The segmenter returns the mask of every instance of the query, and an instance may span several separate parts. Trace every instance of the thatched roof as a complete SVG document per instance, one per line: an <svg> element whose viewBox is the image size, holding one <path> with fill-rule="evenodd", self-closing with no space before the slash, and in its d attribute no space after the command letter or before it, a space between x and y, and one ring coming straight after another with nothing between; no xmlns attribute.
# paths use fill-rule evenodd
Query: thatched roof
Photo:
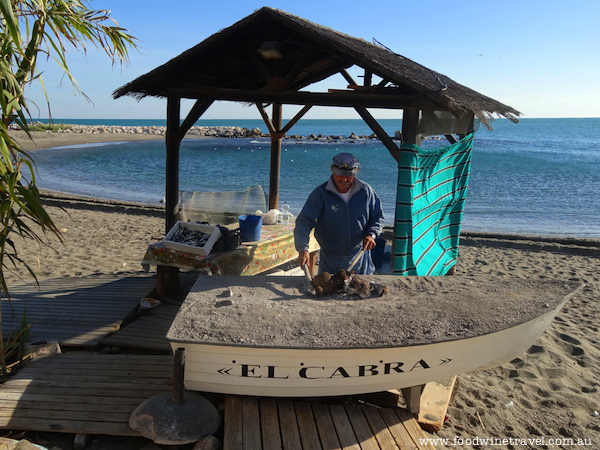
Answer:
<svg viewBox="0 0 600 450"><path fill-rule="evenodd" d="M113 94L114 98L129 96L139 99L149 96L224 100L271 103L377 107L399 109L427 102L458 117L473 114L487 126L493 117L503 116L516 123L521 112L453 81L449 78L385 48L316 24L299 17L271 7L263 7L244 19L217 33L163 65L119 88ZM313 93L299 92L305 87L341 71L348 78L346 69L354 65L362 67L367 75L371 73L381 78L381 82L374 86L357 87L345 92ZM275 60L263 60L256 51L266 41L278 41L283 58Z"/></svg>

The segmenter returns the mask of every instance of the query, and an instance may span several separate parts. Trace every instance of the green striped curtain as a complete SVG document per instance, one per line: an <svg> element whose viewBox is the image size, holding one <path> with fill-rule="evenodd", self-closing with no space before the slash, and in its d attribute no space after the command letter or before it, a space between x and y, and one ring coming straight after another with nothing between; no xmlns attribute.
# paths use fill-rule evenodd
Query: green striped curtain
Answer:
<svg viewBox="0 0 600 450"><path fill-rule="evenodd" d="M462 218L467 191L473 142L473 133L452 145L436 150L426 150L416 145L405 144L401 148L402 152L399 166L395 229L395 239L393 263L393 275L428 275L432 276L443 275L456 263Z"/></svg>

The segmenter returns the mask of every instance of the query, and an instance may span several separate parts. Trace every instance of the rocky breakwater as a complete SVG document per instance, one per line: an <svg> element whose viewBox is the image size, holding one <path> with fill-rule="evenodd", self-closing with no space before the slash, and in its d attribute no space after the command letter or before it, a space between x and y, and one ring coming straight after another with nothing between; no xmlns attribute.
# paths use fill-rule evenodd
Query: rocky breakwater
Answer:
<svg viewBox="0 0 600 450"><path fill-rule="evenodd" d="M56 131L57 133L74 134L140 134L165 135L166 131L166 126L132 126L110 125L83 125L70 124L66 125L60 125ZM235 138L265 138L271 135L263 133L258 127L251 129L246 127L232 126L192 126L185 136L212 137ZM352 142L355 140L379 140L375 134L357 136L355 133L352 133L346 137L339 135L318 135L312 134L308 136L303 136L295 134L287 135L286 139L299 141L302 140L309 140L329 142L342 141ZM389 137L394 140L401 140L401 131L396 131L394 135ZM46 125L35 121L32 125Z"/></svg>
<svg viewBox="0 0 600 450"><path fill-rule="evenodd" d="M166 132L166 127L162 126L117 126L95 125L68 125L57 130L58 133L89 134L143 134L164 135ZM185 134L191 136L241 138L263 137L263 133L258 127L251 130L249 128L233 126L222 126L210 127L194 126Z"/></svg>

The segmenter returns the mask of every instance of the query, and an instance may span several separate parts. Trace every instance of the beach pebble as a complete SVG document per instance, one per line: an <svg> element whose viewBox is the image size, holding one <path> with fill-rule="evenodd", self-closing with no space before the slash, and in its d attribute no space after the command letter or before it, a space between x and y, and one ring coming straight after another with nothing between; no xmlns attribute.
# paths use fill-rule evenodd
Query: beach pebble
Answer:
<svg viewBox="0 0 600 450"><path fill-rule="evenodd" d="M215 307L231 306L235 303L231 300L224 300L215 303Z"/></svg>

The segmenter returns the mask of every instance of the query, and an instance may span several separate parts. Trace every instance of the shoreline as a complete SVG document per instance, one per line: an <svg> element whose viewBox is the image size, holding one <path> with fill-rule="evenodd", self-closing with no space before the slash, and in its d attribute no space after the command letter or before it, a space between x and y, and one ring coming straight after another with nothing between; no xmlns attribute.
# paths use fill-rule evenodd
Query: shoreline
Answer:
<svg viewBox="0 0 600 450"><path fill-rule="evenodd" d="M63 146L87 144L129 141L166 139L166 126L116 126L94 125L83 125L63 124L71 128L57 131L31 131L32 141L23 130L9 129L9 135L18 142L24 151L32 151ZM270 134L265 134L257 127L251 130L245 127L233 126L192 126L183 139L196 138L268 138ZM285 139L296 140L336 141L343 140L379 140L375 134L358 136L353 132L347 137L336 135L324 136L320 134L316 135L302 136L294 134L286 135ZM395 135L390 137L395 140L400 139L400 131L396 131ZM428 139L437 139L437 137L431 137Z"/></svg>
<svg viewBox="0 0 600 450"><path fill-rule="evenodd" d="M118 210L134 214L151 215L158 217L164 217L164 205L159 205L85 196L44 189L40 189L42 200L55 206L70 206L77 205L78 208L101 209L116 211ZM475 231L461 231L461 245L464 240L509 241L516 245L530 246L533 244L539 247L545 244L552 244L582 247L582 250L587 248L592 252L598 251L600 256L600 238L583 238L563 236L552 236L485 232ZM382 234L387 240L391 240L393 231L392 226L386 225Z"/></svg>
<svg viewBox="0 0 600 450"><path fill-rule="evenodd" d="M9 134L21 144L24 150L32 152L39 150L65 146L106 143L114 143L126 141L158 140L164 139L164 135L147 132L125 133L108 132L102 133L64 133L32 132L33 141L29 139L23 131L10 130ZM600 237L593 237L562 235L532 235L528 234L492 233L484 231L473 231L463 230L460 236L483 238L516 240L550 242L568 245L576 245L594 247L600 246ZM149 204L82 196L80 195L39 189L56 198L63 197L71 197L85 202L92 200L98 202L128 204L132 207L136 206L161 208L161 206ZM208 136L188 135L183 139L202 139ZM103 128L98 126L82 125L78 127L85 127L90 129ZM115 129L126 128L138 128L142 129L145 127L111 127ZM237 128L241 127L210 127L214 128Z"/></svg>

